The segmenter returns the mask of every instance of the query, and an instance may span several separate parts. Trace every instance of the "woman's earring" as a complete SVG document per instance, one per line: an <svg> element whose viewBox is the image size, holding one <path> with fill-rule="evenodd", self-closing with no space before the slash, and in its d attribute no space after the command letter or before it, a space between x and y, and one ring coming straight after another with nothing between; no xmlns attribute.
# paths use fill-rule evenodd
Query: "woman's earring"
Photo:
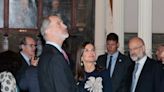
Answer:
<svg viewBox="0 0 164 92"><path fill-rule="evenodd" d="M80 64L82 67L84 65L82 61Z"/></svg>

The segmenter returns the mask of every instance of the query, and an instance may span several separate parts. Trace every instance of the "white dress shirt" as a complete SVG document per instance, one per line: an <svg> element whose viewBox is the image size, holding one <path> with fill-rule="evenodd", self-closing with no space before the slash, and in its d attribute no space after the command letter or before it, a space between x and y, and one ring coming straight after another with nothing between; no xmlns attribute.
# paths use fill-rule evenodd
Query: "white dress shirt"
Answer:
<svg viewBox="0 0 164 92"><path fill-rule="evenodd" d="M46 41L46 44L49 44L54 46L55 47L62 53L63 49L62 51L61 45L60 47L57 43L54 42Z"/></svg>
<svg viewBox="0 0 164 92"><path fill-rule="evenodd" d="M26 54L25 54L21 51L20 53L23 57L28 65L30 66L30 60Z"/></svg>
<svg viewBox="0 0 164 92"><path fill-rule="evenodd" d="M110 56L112 56L112 60L110 70L110 77L112 77L115 66L116 62L118 57L119 51L118 51L113 54L112 55L110 54L107 55L107 61L106 68L108 68L110 59Z"/></svg>
<svg viewBox="0 0 164 92"><path fill-rule="evenodd" d="M135 74L135 80L133 78L132 83L133 86L134 84L133 89L131 85L131 92L135 92L135 89L137 85L138 81L140 75L142 70L147 58L147 56L144 56L143 58L138 61L134 62L139 64L138 67L138 68ZM133 73L134 74L134 70ZM133 76L134 76L134 75L133 75Z"/></svg>

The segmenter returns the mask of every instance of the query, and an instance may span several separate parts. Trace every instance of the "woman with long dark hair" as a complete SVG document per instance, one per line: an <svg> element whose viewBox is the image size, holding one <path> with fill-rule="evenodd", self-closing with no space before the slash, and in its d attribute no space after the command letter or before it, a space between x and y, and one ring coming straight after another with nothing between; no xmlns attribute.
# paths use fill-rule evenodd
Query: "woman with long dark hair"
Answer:
<svg viewBox="0 0 164 92"><path fill-rule="evenodd" d="M109 74L105 69L101 68L96 65L96 54L94 45L90 42L84 42L86 43L82 44L80 48L78 49L76 63L76 71L75 78L77 82L78 87L80 92L112 92L111 83Z"/></svg>

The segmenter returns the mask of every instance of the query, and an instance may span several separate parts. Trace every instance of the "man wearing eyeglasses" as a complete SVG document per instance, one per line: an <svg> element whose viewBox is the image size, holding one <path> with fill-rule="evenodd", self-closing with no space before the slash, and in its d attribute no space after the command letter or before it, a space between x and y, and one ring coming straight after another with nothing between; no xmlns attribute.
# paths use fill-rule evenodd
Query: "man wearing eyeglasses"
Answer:
<svg viewBox="0 0 164 92"><path fill-rule="evenodd" d="M129 92L159 92L159 88L161 72L160 66L157 62L152 59L149 58L146 54L146 50L144 42L141 38L137 37L134 37L129 40L128 48L129 46L129 53L131 58L135 63L134 69L132 74L131 83L131 88Z"/></svg>
<svg viewBox="0 0 164 92"><path fill-rule="evenodd" d="M38 60L36 59L35 58L36 44L35 40L31 37L29 36L27 36L23 38L20 43L19 48L20 48L19 57L21 60L21 67L17 74L16 79L17 79L17 83L18 83L20 82L22 78L24 78L26 70L27 70L30 65L35 66L38 64ZM26 91L22 91L20 92L24 92Z"/></svg>

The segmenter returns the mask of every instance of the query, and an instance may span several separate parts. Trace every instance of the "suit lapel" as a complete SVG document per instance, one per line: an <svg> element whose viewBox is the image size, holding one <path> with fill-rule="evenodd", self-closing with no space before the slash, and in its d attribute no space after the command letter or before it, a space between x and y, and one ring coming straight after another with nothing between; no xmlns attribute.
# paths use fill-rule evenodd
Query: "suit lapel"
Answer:
<svg viewBox="0 0 164 92"><path fill-rule="evenodd" d="M50 51L54 54L58 54L62 56L64 59L65 61L64 64L65 62L68 66L69 62L69 61L66 60L64 56L55 46L47 44L48 48L49 46L49 51ZM61 60L61 62L62 62L62 61Z"/></svg>
<svg viewBox="0 0 164 92"><path fill-rule="evenodd" d="M24 57L19 53L19 56L21 60L22 65L29 67L27 66L29 66Z"/></svg>
<svg viewBox="0 0 164 92"><path fill-rule="evenodd" d="M118 57L116 61L116 62L113 73L112 78L114 77L115 79L118 75L119 78L119 76L118 72L119 74L122 69L123 71L122 64L123 62L121 54L119 53Z"/></svg>
<svg viewBox="0 0 164 92"><path fill-rule="evenodd" d="M103 64L106 68L107 70L106 64L107 66L107 58L108 54L106 52L104 60L102 61L104 61Z"/></svg>
<svg viewBox="0 0 164 92"><path fill-rule="evenodd" d="M150 63L150 59L147 57L146 61L143 67L143 69L142 69L140 74L139 77L136 87L136 92L137 92L137 89L141 87L143 79L143 76L144 78L147 74L148 73L150 72L148 71L147 70L151 69L148 67L151 67ZM153 76L153 75L152 74L152 76Z"/></svg>

